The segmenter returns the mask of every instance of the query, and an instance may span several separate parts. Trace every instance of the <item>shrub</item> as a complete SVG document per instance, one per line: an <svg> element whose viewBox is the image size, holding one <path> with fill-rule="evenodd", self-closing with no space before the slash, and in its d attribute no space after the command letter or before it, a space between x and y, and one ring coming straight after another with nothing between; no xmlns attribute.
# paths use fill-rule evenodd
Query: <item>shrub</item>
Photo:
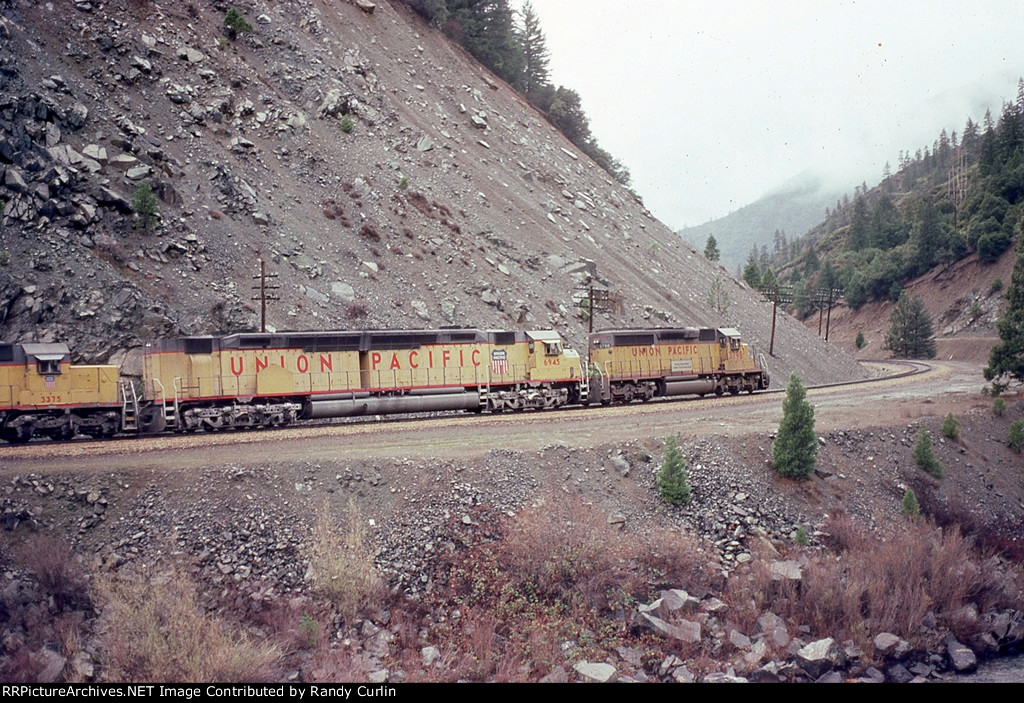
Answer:
<svg viewBox="0 0 1024 703"><path fill-rule="evenodd" d="M352 132L354 127L354 122L352 118L348 115L343 115L339 123L339 127L341 131L347 134Z"/></svg>
<svg viewBox="0 0 1024 703"><path fill-rule="evenodd" d="M5 249L0 250L0 266L5 266L9 265L10 261L10 256L9 252Z"/></svg>
<svg viewBox="0 0 1024 703"><path fill-rule="evenodd" d="M403 176L400 181L398 186L400 190L404 190L408 188L409 182L408 177Z"/></svg>
<svg viewBox="0 0 1024 703"><path fill-rule="evenodd" d="M864 348L866 341L863 332L859 331L856 337L855 343L858 350Z"/></svg>
<svg viewBox="0 0 1024 703"><path fill-rule="evenodd" d="M802 546L808 546L810 543L810 538L805 528L801 526L797 528L795 533L794 540L796 543Z"/></svg>
<svg viewBox="0 0 1024 703"><path fill-rule="evenodd" d="M274 680L281 653L275 646L258 643L217 616L207 613L201 604L195 587L186 573L175 570L150 578L148 574L122 575L100 583L100 595L106 603L104 614L106 621L102 651L106 652L109 680L187 682L253 682Z"/></svg>
<svg viewBox="0 0 1024 703"><path fill-rule="evenodd" d="M914 451L914 457L917 465L928 473L937 478L942 478L944 475L944 470L941 464L934 456L933 452L930 432L922 427L919 431L917 440Z"/></svg>
<svg viewBox="0 0 1024 703"><path fill-rule="evenodd" d="M670 505L687 504L691 498L691 490L688 480L687 465L678 447L678 438L668 436L662 464L657 476L657 486L663 500Z"/></svg>
<svg viewBox="0 0 1024 703"><path fill-rule="evenodd" d="M1018 420L1011 424L1008 437L1008 445L1010 449L1017 453L1024 451L1024 419Z"/></svg>
<svg viewBox="0 0 1024 703"><path fill-rule="evenodd" d="M224 20L224 31L231 39L235 39L239 33L247 33L253 30L252 26L236 8L232 7L227 11Z"/></svg>
<svg viewBox="0 0 1024 703"><path fill-rule="evenodd" d="M1006 401L1001 397L997 397L993 402L993 411L994 415L1002 417L1005 413L1006 407Z"/></svg>
<svg viewBox="0 0 1024 703"><path fill-rule="evenodd" d="M989 290L989 294L993 295L1001 291L1003 287L1003 283L1000 277L996 277L992 282Z"/></svg>
<svg viewBox="0 0 1024 703"><path fill-rule="evenodd" d="M916 494L911 487L907 487L902 498L902 511L903 515L912 520L917 520L920 516L920 508Z"/></svg>
<svg viewBox="0 0 1024 703"><path fill-rule="evenodd" d="M354 499L349 499L346 528L343 536L326 504L322 507L317 516L311 537L310 566L314 588L332 603L346 622L350 622L370 609L383 594L383 583L366 545L366 532L361 513Z"/></svg>
<svg viewBox="0 0 1024 703"><path fill-rule="evenodd" d="M978 301L976 300L971 303L968 313L972 321L978 319L983 313L982 309Z"/></svg>
<svg viewBox="0 0 1024 703"><path fill-rule="evenodd" d="M84 609L90 605L86 578L83 570L72 552L70 545L58 539L41 534L34 534L27 539L17 552L18 559L35 578L43 592L52 599L57 609Z"/></svg>
<svg viewBox="0 0 1024 703"><path fill-rule="evenodd" d="M147 232L154 227L156 223L159 210L159 202L148 180L144 180L138 186L133 194L130 204L131 210L138 215L143 229Z"/></svg>
<svg viewBox="0 0 1024 703"><path fill-rule="evenodd" d="M953 440L957 440L959 437L959 423L952 413L949 413L944 419L941 428L942 435L947 438Z"/></svg>
<svg viewBox="0 0 1024 703"><path fill-rule="evenodd" d="M348 305L345 312L345 315L348 320L353 321L365 318L368 316L368 308L365 302L360 300L355 300Z"/></svg>
<svg viewBox="0 0 1024 703"><path fill-rule="evenodd" d="M772 449L772 466L780 475L803 480L809 478L815 469L817 453L817 440L814 430L814 408L806 399L806 391L798 374L794 372L789 379L783 404L783 416Z"/></svg>
<svg viewBox="0 0 1024 703"><path fill-rule="evenodd" d="M905 292L900 295L899 301L890 316L890 327L885 336L885 345L896 356L906 358L933 358L937 352L933 338L933 327L932 318L925 309L923 302L918 298L908 296Z"/></svg>

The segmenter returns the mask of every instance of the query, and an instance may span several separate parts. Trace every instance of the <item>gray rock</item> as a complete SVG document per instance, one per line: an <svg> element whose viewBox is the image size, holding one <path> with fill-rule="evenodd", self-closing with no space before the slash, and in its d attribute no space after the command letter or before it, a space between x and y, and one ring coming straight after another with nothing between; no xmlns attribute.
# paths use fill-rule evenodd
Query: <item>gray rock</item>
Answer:
<svg viewBox="0 0 1024 703"><path fill-rule="evenodd" d="M434 665L440 660L440 652L435 646L426 646L421 649L421 656L424 666L429 667Z"/></svg>
<svg viewBox="0 0 1024 703"><path fill-rule="evenodd" d="M977 667L978 662L975 653L968 647L959 642L951 633L945 641L949 661L954 670L960 673L974 671Z"/></svg>
<svg viewBox="0 0 1024 703"><path fill-rule="evenodd" d="M780 665L776 661L771 661L752 672L749 677L750 681L756 683L770 683L781 682L783 678L780 673Z"/></svg>
<svg viewBox="0 0 1024 703"><path fill-rule="evenodd" d="M38 655L41 665L41 670L38 676L38 683L54 683L59 679L67 662L66 658L55 652L46 648L42 648Z"/></svg>
<svg viewBox="0 0 1024 703"><path fill-rule="evenodd" d="M884 657L889 657L895 653L897 648L902 640L897 636L891 633L885 632L877 634L873 641L877 653Z"/></svg>
<svg viewBox="0 0 1024 703"><path fill-rule="evenodd" d="M815 683L844 683L845 681L844 676L839 672L833 671L823 675L816 680Z"/></svg>
<svg viewBox="0 0 1024 703"><path fill-rule="evenodd" d="M425 321L430 321L430 316L428 306L424 301L418 300L412 300L410 304L417 317Z"/></svg>
<svg viewBox="0 0 1024 703"><path fill-rule="evenodd" d="M674 681L678 683L692 683L696 682L696 676L685 666L679 666L671 671L671 676Z"/></svg>
<svg viewBox="0 0 1024 703"><path fill-rule="evenodd" d="M699 623L685 620L681 620L678 624L671 624L650 614L641 612L639 613L642 626L652 632L664 637L688 643L698 643L701 638L701 627Z"/></svg>
<svg viewBox="0 0 1024 703"><path fill-rule="evenodd" d="M908 683L913 679L913 675L901 664L896 664L888 668L887 673L887 680L893 683Z"/></svg>
<svg viewBox="0 0 1024 703"><path fill-rule="evenodd" d="M708 684L725 683L748 683L747 679L736 675L732 673L713 673L706 675L701 682Z"/></svg>
<svg viewBox="0 0 1024 703"><path fill-rule="evenodd" d="M606 663L593 663L584 661L580 661L574 666L574 670L583 678L590 681L601 683L607 683L614 682L617 678L617 671L615 667Z"/></svg>
<svg viewBox="0 0 1024 703"><path fill-rule="evenodd" d="M802 569L798 561L786 560L784 561L776 561L771 564L770 571L771 580L787 582L800 581L802 578Z"/></svg>
<svg viewBox="0 0 1024 703"><path fill-rule="evenodd" d="M206 59L206 55L199 51L190 47L184 46L177 50L177 57L193 64L200 63Z"/></svg>
<svg viewBox="0 0 1024 703"><path fill-rule="evenodd" d="M331 284L331 293L345 303L349 303L356 299L355 292L353 287L345 282L338 281Z"/></svg>
<svg viewBox="0 0 1024 703"><path fill-rule="evenodd" d="M845 662L845 656L833 638L824 638L810 643L801 648L797 653L796 658L801 667L813 678L818 678L828 670L842 666Z"/></svg>
<svg viewBox="0 0 1024 703"><path fill-rule="evenodd" d="M569 679L568 674L564 668L559 666L554 668L552 671L540 679L538 683L568 683Z"/></svg>
<svg viewBox="0 0 1024 703"><path fill-rule="evenodd" d="M728 634L728 641L737 649L746 651L751 649L752 643L749 637L732 628Z"/></svg>

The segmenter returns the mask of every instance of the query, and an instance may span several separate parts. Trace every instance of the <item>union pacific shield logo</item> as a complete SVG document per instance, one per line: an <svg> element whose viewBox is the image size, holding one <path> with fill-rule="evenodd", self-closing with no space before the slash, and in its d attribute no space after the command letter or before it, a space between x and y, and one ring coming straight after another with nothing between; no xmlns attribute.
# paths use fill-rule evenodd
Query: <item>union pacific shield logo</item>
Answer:
<svg viewBox="0 0 1024 703"><path fill-rule="evenodd" d="M492 350L491 369L493 374L498 375L508 374L508 369L507 350L496 350Z"/></svg>

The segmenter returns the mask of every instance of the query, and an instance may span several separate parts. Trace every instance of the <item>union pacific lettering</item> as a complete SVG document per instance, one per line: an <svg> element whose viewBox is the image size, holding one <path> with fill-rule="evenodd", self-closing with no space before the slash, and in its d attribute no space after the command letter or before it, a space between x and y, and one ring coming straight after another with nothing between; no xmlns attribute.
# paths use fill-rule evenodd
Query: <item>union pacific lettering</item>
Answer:
<svg viewBox="0 0 1024 703"><path fill-rule="evenodd" d="M456 349L434 348L423 348L415 350L394 352L378 351L370 352L370 370L397 370L426 368L428 369L473 366L478 367L482 365L480 349L468 349L461 347Z"/></svg>
<svg viewBox="0 0 1024 703"><path fill-rule="evenodd" d="M249 373L257 373L274 365L303 374L309 373L311 369L315 372L328 373L334 371L334 360L330 354L322 354L310 355L300 354L295 356L282 354L278 355L253 355L251 360L253 364ZM246 373L246 356L231 356L229 360L231 373L237 377L241 376Z"/></svg>
<svg viewBox="0 0 1024 703"><path fill-rule="evenodd" d="M469 349L462 347L453 349L438 348L430 349L403 350L398 352L380 351L368 352L370 370L413 370L471 366L478 367L482 365L482 352L479 348ZM274 365L302 374L313 373L329 373L335 371L335 360L331 354L267 354L259 355L233 355L229 359L231 373L237 377L250 373L257 373ZM246 356L250 356L248 364ZM337 366L341 371L341 363Z"/></svg>
<svg viewBox="0 0 1024 703"><path fill-rule="evenodd" d="M631 347L632 356L637 357L650 357L673 356L673 357L697 355L701 346L694 344L686 344L684 345L637 346Z"/></svg>

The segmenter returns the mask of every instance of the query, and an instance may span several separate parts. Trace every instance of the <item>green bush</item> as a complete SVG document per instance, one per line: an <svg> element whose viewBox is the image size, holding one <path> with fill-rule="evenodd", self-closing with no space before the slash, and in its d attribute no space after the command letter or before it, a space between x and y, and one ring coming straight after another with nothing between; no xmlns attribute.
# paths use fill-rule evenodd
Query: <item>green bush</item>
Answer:
<svg viewBox="0 0 1024 703"><path fill-rule="evenodd" d="M1003 283L1000 277L996 277L992 282L990 287L989 294L992 295L997 293L1001 291L1003 287Z"/></svg>
<svg viewBox="0 0 1024 703"><path fill-rule="evenodd" d="M940 462L934 457L930 432L922 427L919 431L917 440L914 451L914 457L917 465L928 473L937 478L942 478L944 475L944 469Z"/></svg>
<svg viewBox="0 0 1024 703"><path fill-rule="evenodd" d="M1008 445L1010 449L1017 453L1024 451L1024 419L1018 420L1011 424L1008 439Z"/></svg>
<svg viewBox="0 0 1024 703"><path fill-rule="evenodd" d="M671 505L677 505L689 503L691 496L691 489L689 485L687 466L678 447L678 441L676 437L667 437L665 452L661 467L657 475L657 483L658 489L664 501Z"/></svg>
<svg viewBox="0 0 1024 703"><path fill-rule="evenodd" d="M341 119L339 124L339 128L345 133L352 133L354 126L354 122L352 118L348 115L343 115Z"/></svg>
<svg viewBox="0 0 1024 703"><path fill-rule="evenodd" d="M959 425L957 420L951 412L945 418L942 424L941 429L942 435L948 439L955 440L959 438Z"/></svg>
<svg viewBox="0 0 1024 703"><path fill-rule="evenodd" d="M920 509L918 500L915 493L912 488L907 487L902 498L902 511L903 515L910 519L915 520L920 517Z"/></svg>
<svg viewBox="0 0 1024 703"><path fill-rule="evenodd" d="M1005 412L1006 408L1006 403L1004 399L998 396L993 403L993 411L994 415L999 416L1003 416Z"/></svg>
<svg viewBox="0 0 1024 703"><path fill-rule="evenodd" d="M783 404L783 416L772 449L772 466L782 476L804 480L809 478L815 469L818 446L814 428L814 408L806 399L806 391L798 374L794 372L789 379Z"/></svg>
<svg viewBox="0 0 1024 703"><path fill-rule="evenodd" d="M863 349L866 344L866 340L862 331L859 331L856 338L855 342L857 350Z"/></svg>
<svg viewBox="0 0 1024 703"><path fill-rule="evenodd" d="M251 32L254 28L236 8L232 7L227 11L224 20L225 31L231 39L235 39L239 33Z"/></svg>
<svg viewBox="0 0 1024 703"><path fill-rule="evenodd" d="M159 202L148 180L144 180L137 187L132 197L130 204L132 211L138 215L143 229L147 231L151 229L155 226L159 209Z"/></svg>

